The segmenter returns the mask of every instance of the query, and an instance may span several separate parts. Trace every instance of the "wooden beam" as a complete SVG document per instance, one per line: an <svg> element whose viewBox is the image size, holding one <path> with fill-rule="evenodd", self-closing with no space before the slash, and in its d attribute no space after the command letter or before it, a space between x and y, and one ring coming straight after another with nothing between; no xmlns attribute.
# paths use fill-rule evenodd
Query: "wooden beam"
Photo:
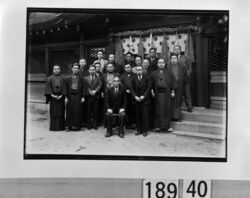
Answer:
<svg viewBox="0 0 250 198"><path fill-rule="evenodd" d="M28 50L29 48L29 52L38 51L39 51L46 48L56 49L65 48L79 48L80 44L84 46L96 46L105 45L109 42L108 41L107 39L93 39L91 40L85 40L80 43L80 41L66 42L55 43L51 43L35 45L29 45Z"/></svg>

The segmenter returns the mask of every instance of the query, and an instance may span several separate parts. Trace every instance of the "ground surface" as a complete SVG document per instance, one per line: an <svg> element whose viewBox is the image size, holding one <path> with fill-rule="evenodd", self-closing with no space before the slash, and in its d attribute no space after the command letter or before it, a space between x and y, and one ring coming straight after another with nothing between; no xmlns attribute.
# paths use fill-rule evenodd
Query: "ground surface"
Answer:
<svg viewBox="0 0 250 198"><path fill-rule="evenodd" d="M161 156L194 157L224 157L225 147L225 141L214 140L202 138L198 138L178 135L174 133L163 133L149 132L148 137L138 136L134 136L134 131L130 130L125 132L125 138L123 139L117 136L116 132L112 137L106 138L104 137L106 129L100 126L98 130L87 130L87 129L75 132L68 132L64 131L58 132L53 132L49 131L49 125L48 114L33 110L28 110L27 113L26 136L26 154L75 154L114 155L124 155L147 156Z"/></svg>

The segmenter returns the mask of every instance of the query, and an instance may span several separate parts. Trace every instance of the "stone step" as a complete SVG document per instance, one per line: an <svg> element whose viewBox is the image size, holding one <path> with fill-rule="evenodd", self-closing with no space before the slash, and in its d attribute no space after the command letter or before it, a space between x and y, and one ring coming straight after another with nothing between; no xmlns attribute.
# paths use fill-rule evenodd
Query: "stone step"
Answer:
<svg viewBox="0 0 250 198"><path fill-rule="evenodd" d="M226 111L221 110L209 109L193 109L193 111L194 112L190 113L186 111L182 111L182 120L189 121L196 121L201 122L212 123L225 124L226 122Z"/></svg>
<svg viewBox="0 0 250 198"><path fill-rule="evenodd" d="M225 136L224 135L210 134L197 132L185 131L177 131L177 130L173 132L173 134L185 136L200 138L205 138L214 140L223 141L225 140Z"/></svg>
<svg viewBox="0 0 250 198"><path fill-rule="evenodd" d="M220 135L225 137L226 127L225 129L225 124L212 123L208 123L195 121L184 121L180 122L172 122L172 125L171 125L174 130L181 131L185 131L207 134Z"/></svg>

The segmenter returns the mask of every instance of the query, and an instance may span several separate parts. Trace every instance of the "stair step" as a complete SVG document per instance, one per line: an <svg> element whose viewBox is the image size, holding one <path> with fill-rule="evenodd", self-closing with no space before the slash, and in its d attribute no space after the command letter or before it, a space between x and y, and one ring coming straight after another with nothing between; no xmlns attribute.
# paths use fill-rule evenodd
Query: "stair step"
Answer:
<svg viewBox="0 0 250 198"><path fill-rule="evenodd" d="M225 136L225 130L226 132L225 125L223 124L213 123L209 123L194 121L183 121L181 122L172 122L172 127L174 130L181 131L186 131L202 133L209 134L221 135Z"/></svg>
<svg viewBox="0 0 250 198"><path fill-rule="evenodd" d="M212 123L225 124L226 122L226 113L225 111L221 111L213 110L212 111L208 110L199 110L193 109L195 110L191 113L184 111L182 111L182 119L186 121L196 121L201 122Z"/></svg>
<svg viewBox="0 0 250 198"><path fill-rule="evenodd" d="M214 140L218 140L222 141L225 140L225 136L223 135L212 134L204 133L197 132L185 131L177 131L177 130L173 132L173 134L185 136L194 137L201 138L205 138Z"/></svg>

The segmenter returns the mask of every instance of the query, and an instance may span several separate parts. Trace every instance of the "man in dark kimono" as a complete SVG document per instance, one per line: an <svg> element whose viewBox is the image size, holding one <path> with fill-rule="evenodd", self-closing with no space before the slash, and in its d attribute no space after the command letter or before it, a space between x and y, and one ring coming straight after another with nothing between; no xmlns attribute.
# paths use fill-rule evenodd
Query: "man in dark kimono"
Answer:
<svg viewBox="0 0 250 198"><path fill-rule="evenodd" d="M93 129L97 129L98 110L98 106L100 98L101 98L101 92L102 82L100 77L96 75L96 70L94 65L91 65L89 69L89 75L84 78L85 84L85 95L87 106L87 117L88 129L95 128Z"/></svg>
<svg viewBox="0 0 250 198"><path fill-rule="evenodd" d="M114 80L114 86L108 89L106 94L105 97L105 101L107 109L106 116L107 128L107 132L105 136L105 137L109 137L112 136L113 132L112 126L117 117L118 121L119 127L118 137L124 138L124 127L126 114L125 113L127 102L126 92L122 85L120 85L120 81L119 77L115 77Z"/></svg>
<svg viewBox="0 0 250 198"><path fill-rule="evenodd" d="M89 66L87 64L86 59L83 58L79 60L79 65L80 69L79 70L79 74L81 78L85 78L84 77L89 75ZM82 104L82 125L83 127L87 126L87 110L86 112L87 107L85 102L83 103Z"/></svg>
<svg viewBox="0 0 250 198"><path fill-rule="evenodd" d="M192 64L190 58L184 54L181 53L181 46L179 45L175 45L173 51L173 53L177 55L178 60L178 64L182 66L186 69L188 77L188 79L189 83L186 83L184 87L185 103L187 107L187 111L191 113L192 111L191 93L191 89L190 87L192 79Z"/></svg>
<svg viewBox="0 0 250 198"><path fill-rule="evenodd" d="M149 125L149 107L151 102L150 97L151 83L149 76L143 75L143 70L142 66L137 66L137 74L133 77L131 90L133 101L135 105L136 119L136 124L137 132L134 134L137 135L143 134L143 136L147 136Z"/></svg>
<svg viewBox="0 0 250 198"><path fill-rule="evenodd" d="M154 99L150 93L150 95L151 105L149 107L149 129L153 129L154 121ZM151 79L151 75L152 71L150 70L149 69L149 61L148 59L144 59L142 63L143 69L143 74L147 76Z"/></svg>
<svg viewBox="0 0 250 198"><path fill-rule="evenodd" d="M172 111L172 120L177 121L181 121L181 110L183 101L184 91L185 85L189 82L187 73L186 68L179 64L177 60L177 55L175 54L171 54L170 58L170 62L169 69L175 77L176 81L175 96L176 97L172 98L172 103L171 107ZM188 101L190 101L190 99L185 100Z"/></svg>
<svg viewBox="0 0 250 198"><path fill-rule="evenodd" d="M148 69L150 73L151 73L156 70L157 70L158 66L157 68L158 58L156 56L156 48L153 48L153 47L149 49L149 55L150 57L148 59L149 63L149 67Z"/></svg>
<svg viewBox="0 0 250 198"><path fill-rule="evenodd" d="M114 67L114 73L119 73L121 75L123 73L123 69L122 66L116 63L115 62L115 55L113 54L109 54L108 60L110 64L111 63L112 63ZM103 73L106 73L107 66L106 64L103 70Z"/></svg>
<svg viewBox="0 0 250 198"><path fill-rule="evenodd" d="M79 62L79 68L80 66L79 74L82 78L88 75L89 75L89 65L88 67L87 63L85 59L80 59Z"/></svg>
<svg viewBox="0 0 250 198"><path fill-rule="evenodd" d="M100 91L101 93L101 98L99 99L98 110L98 125L99 125L103 124L105 115L104 110L104 80L103 73L101 71L101 67L100 63L96 62L98 63L95 63L96 73L97 76L100 77L102 84Z"/></svg>
<svg viewBox="0 0 250 198"><path fill-rule="evenodd" d="M154 108L155 111L154 115L155 115L154 123L157 132L164 131L168 130L167 131L171 132L174 131L170 128L171 114L171 97L174 97L175 81L173 74L167 69L165 69L166 64L165 63L164 59L160 58L158 61L158 69L153 72L151 76L152 80L152 94L155 98L154 103L155 101Z"/></svg>
<svg viewBox="0 0 250 198"><path fill-rule="evenodd" d="M76 62L72 67L72 75L71 75L66 79L67 93L66 104L67 102L66 113L66 129L67 131L74 130L78 130L81 128L82 118L82 106L81 104L85 101L84 96L84 84L83 80L79 75L79 66Z"/></svg>
<svg viewBox="0 0 250 198"><path fill-rule="evenodd" d="M134 75L132 72L131 67L129 64L126 64L124 70L126 71L122 74L121 78L121 82L126 90L127 100L127 106L126 110L127 118L126 128L132 128L132 127L135 123L135 108L133 103L132 100L131 88L132 84L132 79Z"/></svg>
<svg viewBox="0 0 250 198"><path fill-rule="evenodd" d="M65 128L65 97L67 93L65 82L63 78L60 73L60 66L56 65L53 68L53 75L51 75L48 79L46 83L46 88L45 93L46 99L46 103L50 103L50 131L57 131L64 130Z"/></svg>

